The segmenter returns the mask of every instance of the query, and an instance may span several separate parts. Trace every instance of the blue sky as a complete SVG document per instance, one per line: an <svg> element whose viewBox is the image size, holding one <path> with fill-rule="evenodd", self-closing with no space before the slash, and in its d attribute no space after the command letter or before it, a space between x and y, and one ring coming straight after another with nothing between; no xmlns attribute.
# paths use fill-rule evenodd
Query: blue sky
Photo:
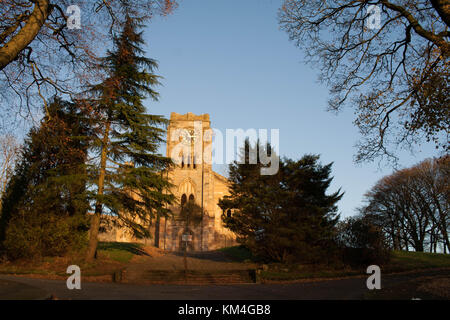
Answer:
<svg viewBox="0 0 450 320"><path fill-rule="evenodd" d="M280 155L296 159L307 153L320 154L322 163L334 162L333 169L334 180L330 192L341 186L345 194L338 207L343 217L353 215L356 207L360 207L363 194L381 177L392 172L392 167L380 168L377 162L368 164L357 165L352 161L356 150L354 146L360 136L353 124L353 110L347 110L337 115L326 111L329 90L317 81L318 70L303 62L304 57L302 51L289 41L287 34L279 29L276 17L281 1L269 0L182 0L178 9L171 16L154 18L145 31L147 55L159 61L158 74L165 78L161 80L163 86L159 87L160 101L156 103L148 101L148 112L155 114L162 114L169 117L171 112L200 114L209 113L213 127L225 133L225 129L275 128L280 130ZM432 146L422 146L423 151L414 155L402 153L400 160L401 166L408 166L434 155ZM226 174L225 166L216 166L215 170L222 174Z"/></svg>

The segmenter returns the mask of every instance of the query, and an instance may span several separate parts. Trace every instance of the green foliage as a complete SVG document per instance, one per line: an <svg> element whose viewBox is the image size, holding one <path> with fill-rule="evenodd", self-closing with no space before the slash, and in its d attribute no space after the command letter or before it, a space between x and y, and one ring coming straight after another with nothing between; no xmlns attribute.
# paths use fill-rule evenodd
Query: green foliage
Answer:
<svg viewBox="0 0 450 320"><path fill-rule="evenodd" d="M0 240L9 257L16 258L63 254L72 248L80 247L85 240L87 227L86 214L88 204L85 184L86 176L85 160L88 141L86 137L88 126L74 104L55 98L47 108L48 114L43 120L38 128L31 129L27 139L14 174L8 184L3 200L2 212L0 222Z"/></svg>
<svg viewBox="0 0 450 320"><path fill-rule="evenodd" d="M3 241L5 240L7 227L12 216L14 212L17 212L17 207L23 198L26 191L30 164L23 160L17 164L14 175L13 175L8 183L4 194L2 198L2 207L0 215L0 248L3 247Z"/></svg>
<svg viewBox="0 0 450 320"><path fill-rule="evenodd" d="M29 212L23 211L17 214L10 220L8 228L6 232L6 238L4 242L4 246L10 259L43 257L46 256L61 256L69 252L78 250L84 247L86 243L86 232L80 232L80 226L86 225L86 221L77 217L59 217L52 213L41 213L33 210Z"/></svg>
<svg viewBox="0 0 450 320"><path fill-rule="evenodd" d="M143 101L147 97L157 100L158 94L153 88L159 84L158 76L154 74L157 64L155 60L142 56L143 51L141 48L144 43L141 32L136 31L142 27L140 20L127 15L126 21L120 34L114 37L114 51L108 51L107 56L101 60L101 65L107 76L105 80L89 89L92 96L88 103L95 116L93 142L90 150L98 161L90 163L90 174L91 197L95 206L96 215L107 213L118 217L118 223L132 231L137 238L150 237L149 231L146 226L155 215L165 216L169 214L168 204L173 200L173 196L163 190L169 190L171 185L162 172L171 165L171 160L157 153L160 143L164 141L165 127L167 121L163 116L147 114Z"/></svg>
<svg viewBox="0 0 450 320"><path fill-rule="evenodd" d="M222 252L233 259L234 260L238 262L252 261L256 258L254 258L252 252L244 246L240 245L241 246L237 246L222 248L218 250Z"/></svg>
<svg viewBox="0 0 450 320"><path fill-rule="evenodd" d="M339 190L327 196L326 192L331 182L331 164L323 166L318 163L318 156L307 155L297 161L286 159L280 162L280 168L277 174L271 175L261 175L259 169L263 166L258 159L257 164L249 164L249 160L253 151L259 158L259 150L265 147L258 144L252 147L248 141L242 153L240 163L236 162L230 165L230 196L226 196L218 202L223 211L232 210L232 216L223 216L224 224L238 235L238 241L250 249L254 255L270 261L292 262L297 261L319 262L324 260L333 248L333 237L334 227L338 219L336 203L340 200L343 194Z"/></svg>
<svg viewBox="0 0 450 320"><path fill-rule="evenodd" d="M432 268L450 268L450 255L448 254L431 253L406 251L393 251L391 255L391 259L389 267L392 271L397 271L412 270Z"/></svg>
<svg viewBox="0 0 450 320"><path fill-rule="evenodd" d="M134 243L107 242L100 242L98 246L98 250L99 254L104 255L111 259L119 262L126 263L132 259L134 255L148 255L142 248L142 244Z"/></svg>
<svg viewBox="0 0 450 320"><path fill-rule="evenodd" d="M384 236L381 229L376 225L372 223L368 217L361 216L359 217L350 217L343 221L339 225L339 232L338 236L340 242L343 246L355 248L370 248L372 249L382 247L388 247L385 241Z"/></svg>
<svg viewBox="0 0 450 320"><path fill-rule="evenodd" d="M350 217L339 223L337 235L339 245L343 251L343 259L345 263L353 265L385 264L390 258L390 249L388 244L380 227L373 223L369 216L360 216L356 217Z"/></svg>

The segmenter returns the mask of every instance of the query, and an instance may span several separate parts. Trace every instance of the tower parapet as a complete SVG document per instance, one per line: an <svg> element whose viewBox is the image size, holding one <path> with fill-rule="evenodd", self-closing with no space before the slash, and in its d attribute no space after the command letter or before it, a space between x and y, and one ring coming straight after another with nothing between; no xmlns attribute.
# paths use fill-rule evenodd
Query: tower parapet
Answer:
<svg viewBox="0 0 450 320"><path fill-rule="evenodd" d="M209 114L206 113L206 114L197 115L191 112L189 112L185 114L181 114L174 112L172 112L170 116L170 120L171 122L176 121L199 121L210 122L210 118Z"/></svg>

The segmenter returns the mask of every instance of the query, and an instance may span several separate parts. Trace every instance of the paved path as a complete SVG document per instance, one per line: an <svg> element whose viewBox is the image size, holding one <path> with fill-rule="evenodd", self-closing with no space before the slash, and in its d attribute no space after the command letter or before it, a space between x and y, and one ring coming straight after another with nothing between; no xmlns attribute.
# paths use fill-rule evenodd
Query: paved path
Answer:
<svg viewBox="0 0 450 320"><path fill-rule="evenodd" d="M56 280L37 279L0 275L0 280L13 281L17 283L42 289L61 299L152 299L169 300L173 299L192 300L208 300L212 299L237 300L253 299L258 300L273 299L360 299L365 291L365 279L349 279L332 281L309 283L283 284L263 284L202 286L182 285L138 285L107 283L94 283L82 282L82 290L68 290L64 281Z"/></svg>
<svg viewBox="0 0 450 320"><path fill-rule="evenodd" d="M22 300L40 300L45 299L49 297L49 293L45 290L33 285L26 284L26 282L6 280L4 279L0 279L0 300L10 299L11 300L19 299Z"/></svg>
<svg viewBox="0 0 450 320"><path fill-rule="evenodd" d="M94 283L82 282L82 290L68 290L64 281L56 280L34 279L4 275L0 275L0 297L4 299L8 297L1 293L4 289L1 283L11 282L40 289L61 299L118 299L125 300L132 299L171 300L177 299L184 300L237 300L296 299L361 299L369 291L366 287L366 278L356 278L304 283L278 284L221 285L205 286L181 285L141 285L106 283ZM410 274L389 275L382 277L382 287L388 287L421 275L421 273ZM26 299L31 297L22 297Z"/></svg>

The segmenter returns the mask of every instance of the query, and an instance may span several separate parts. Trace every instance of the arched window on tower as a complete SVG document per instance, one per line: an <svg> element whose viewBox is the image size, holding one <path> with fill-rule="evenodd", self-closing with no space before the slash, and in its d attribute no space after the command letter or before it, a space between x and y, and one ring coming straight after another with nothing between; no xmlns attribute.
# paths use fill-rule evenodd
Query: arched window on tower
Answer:
<svg viewBox="0 0 450 320"><path fill-rule="evenodd" d="M228 209L227 212L227 217L230 218L232 214L230 209Z"/></svg>
<svg viewBox="0 0 450 320"><path fill-rule="evenodd" d="M195 199L193 194L192 193L189 197L189 202L192 202L193 203Z"/></svg>
<svg viewBox="0 0 450 320"><path fill-rule="evenodd" d="M183 194L181 198L181 207L182 207L186 204L187 200L187 198L186 194Z"/></svg>

